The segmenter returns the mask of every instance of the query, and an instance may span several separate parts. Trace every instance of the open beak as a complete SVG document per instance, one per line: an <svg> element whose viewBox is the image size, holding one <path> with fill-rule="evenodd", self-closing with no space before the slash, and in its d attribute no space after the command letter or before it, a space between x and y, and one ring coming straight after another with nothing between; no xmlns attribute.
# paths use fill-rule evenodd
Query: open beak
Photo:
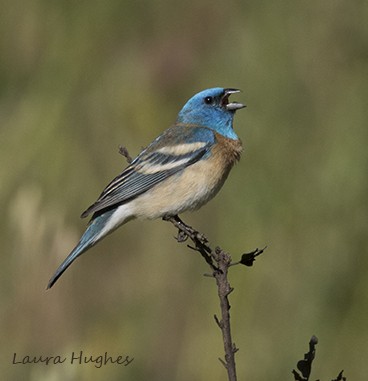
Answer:
<svg viewBox="0 0 368 381"><path fill-rule="evenodd" d="M239 103L235 101L233 102L229 102L229 98L231 94L237 93L241 92L241 90L230 88L228 88L224 90L224 94L221 100L221 105L227 109L229 111L234 111L234 112L239 109L246 107L246 105Z"/></svg>

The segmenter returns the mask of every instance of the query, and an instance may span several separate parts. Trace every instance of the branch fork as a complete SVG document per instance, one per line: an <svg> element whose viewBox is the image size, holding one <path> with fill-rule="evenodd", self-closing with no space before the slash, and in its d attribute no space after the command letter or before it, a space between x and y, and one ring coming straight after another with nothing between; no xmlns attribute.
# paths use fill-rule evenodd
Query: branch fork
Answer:
<svg viewBox="0 0 368 381"><path fill-rule="evenodd" d="M217 247L213 250L210 246L208 239L201 233L186 224L177 216L165 216L163 220L170 222L178 229L176 240L181 243L190 239L194 245L186 245L191 249L200 253L212 270L212 274L204 274L215 278L218 290L218 294L220 301L221 319L214 315L215 322L221 330L223 339L225 356L224 359L218 358L227 371L229 381L237 381L235 359L235 353L239 350L232 340L230 321L230 304L228 298L229 294L234 290L231 286L228 280L228 270L232 265L242 264L248 266L252 266L257 256L263 253L264 249L256 249L250 253L243 254L241 258L238 262L232 262L231 256L219 247Z"/></svg>

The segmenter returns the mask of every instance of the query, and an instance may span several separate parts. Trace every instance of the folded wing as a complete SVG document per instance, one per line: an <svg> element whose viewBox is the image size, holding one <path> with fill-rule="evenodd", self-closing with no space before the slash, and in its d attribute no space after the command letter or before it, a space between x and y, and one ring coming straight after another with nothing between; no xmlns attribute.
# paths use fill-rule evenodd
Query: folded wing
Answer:
<svg viewBox="0 0 368 381"><path fill-rule="evenodd" d="M91 214L118 204L122 204L133 199L169 177L181 171L204 157L209 151L215 140L214 136L211 130L199 127L185 128L179 138L177 132L173 133L172 129L183 129L183 126L176 126L166 131L168 132L157 139L146 149L118 176L104 189L97 201L82 213L81 217L85 217ZM174 135L176 138L169 138Z"/></svg>

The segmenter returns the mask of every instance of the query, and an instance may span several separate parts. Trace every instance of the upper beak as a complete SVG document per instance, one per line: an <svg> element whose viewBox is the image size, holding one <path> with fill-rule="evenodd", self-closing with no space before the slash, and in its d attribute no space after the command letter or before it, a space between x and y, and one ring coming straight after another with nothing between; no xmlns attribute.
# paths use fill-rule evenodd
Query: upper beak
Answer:
<svg viewBox="0 0 368 381"><path fill-rule="evenodd" d="M247 106L243 104L235 101L230 103L229 102L229 96L232 94L241 92L242 91L238 89L228 88L224 90L224 94L222 98L221 103L227 110L231 111L235 111L242 108L246 107Z"/></svg>

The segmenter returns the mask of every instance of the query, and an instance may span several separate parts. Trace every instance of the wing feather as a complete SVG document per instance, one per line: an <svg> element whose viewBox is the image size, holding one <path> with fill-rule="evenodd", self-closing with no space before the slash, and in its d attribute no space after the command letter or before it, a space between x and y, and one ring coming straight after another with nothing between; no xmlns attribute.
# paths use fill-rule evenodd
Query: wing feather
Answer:
<svg viewBox="0 0 368 381"><path fill-rule="evenodd" d="M85 217L91 214L118 204L122 204L137 197L165 179L181 171L185 168L193 164L206 155L214 142L214 134L209 130L202 132L203 128L198 127L195 129L200 131L202 139L198 141L189 141L184 135L180 141L176 138L162 141L162 136L156 140L145 150L118 176L111 181L101 194L97 201L89 207L86 211L82 213L81 217ZM165 134L170 138L171 128ZM190 137L194 136L192 130ZM164 146L164 142L170 144ZM202 138L204 134L206 139Z"/></svg>

